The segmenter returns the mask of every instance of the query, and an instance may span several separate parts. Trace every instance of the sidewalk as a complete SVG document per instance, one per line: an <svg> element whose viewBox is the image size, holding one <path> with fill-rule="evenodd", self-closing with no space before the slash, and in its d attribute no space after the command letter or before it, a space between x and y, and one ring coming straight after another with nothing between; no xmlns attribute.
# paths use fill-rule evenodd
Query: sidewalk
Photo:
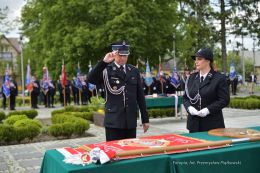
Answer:
<svg viewBox="0 0 260 173"><path fill-rule="evenodd" d="M93 137L80 138L74 139L60 140L44 142L25 144L6 146L0 146L0 173L38 173L40 170L42 159L46 150L57 148L66 147L64 146L71 147L86 144L100 142L105 140L104 128L96 126L91 124L90 128L88 132L96 136ZM226 108L223 110L225 121L226 127L233 127L244 128L254 126L260 126L260 110L250 110L234 109ZM168 118L150 119L150 128L148 132L144 134L140 125L137 130L137 136L147 136L164 134L171 133L187 133L186 126L186 119L181 120L177 120L173 117ZM39 114L37 118L42 119L49 118L51 111L57 109L61 109L61 107L57 107L53 109L41 108L37 110ZM17 109L30 109L25 107Z"/></svg>

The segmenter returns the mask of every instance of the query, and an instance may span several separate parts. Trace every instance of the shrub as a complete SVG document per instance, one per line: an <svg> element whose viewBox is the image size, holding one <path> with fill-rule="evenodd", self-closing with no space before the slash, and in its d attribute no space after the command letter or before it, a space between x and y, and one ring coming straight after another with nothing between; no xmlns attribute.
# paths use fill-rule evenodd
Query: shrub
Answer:
<svg viewBox="0 0 260 173"><path fill-rule="evenodd" d="M55 137L62 136L62 124L55 124L51 125L48 129L48 133L53 136Z"/></svg>
<svg viewBox="0 0 260 173"><path fill-rule="evenodd" d="M5 120L5 113L2 111L0 111L0 123L4 118Z"/></svg>
<svg viewBox="0 0 260 173"><path fill-rule="evenodd" d="M71 137L72 134L82 135L85 131L89 129L89 122L82 118L74 116L72 111L68 113L60 114L56 114L52 116L52 121L53 125L50 126L48 131L50 132L48 133L56 137L58 136L62 136ZM73 112L75 113L79 113L80 112ZM81 113L82 115L83 113L83 112Z"/></svg>
<svg viewBox="0 0 260 173"><path fill-rule="evenodd" d="M62 123L62 135L68 137L66 138L70 138L73 133L75 128L75 124L72 122L66 122ZM77 123L76 125L78 125Z"/></svg>
<svg viewBox="0 0 260 173"><path fill-rule="evenodd" d="M4 120L4 124L12 125L16 122L23 119L27 119L29 118L25 115L13 115L8 117Z"/></svg>
<svg viewBox="0 0 260 173"><path fill-rule="evenodd" d="M41 123L40 125L39 121L30 119L23 119L15 122L13 126L15 130L16 134L16 140L19 142L24 139L27 138L29 138L31 140L35 137L39 135L41 131Z"/></svg>
<svg viewBox="0 0 260 173"><path fill-rule="evenodd" d="M38 115L38 112L35 110L23 110L21 111L13 111L8 114L8 116L17 115L26 115L28 118L33 119Z"/></svg>
<svg viewBox="0 0 260 173"><path fill-rule="evenodd" d="M79 136L84 134L84 132L90 128L90 126L88 122L89 121L82 120L84 119L80 119L76 122L74 122L74 133L78 135L79 135Z"/></svg>
<svg viewBox="0 0 260 173"><path fill-rule="evenodd" d="M0 124L0 142L7 142L7 143L14 140L15 135L13 126L12 125L4 124Z"/></svg>
<svg viewBox="0 0 260 173"><path fill-rule="evenodd" d="M65 109L61 109L59 110L55 110L51 112L51 114L52 116L56 114L60 114L66 112Z"/></svg>

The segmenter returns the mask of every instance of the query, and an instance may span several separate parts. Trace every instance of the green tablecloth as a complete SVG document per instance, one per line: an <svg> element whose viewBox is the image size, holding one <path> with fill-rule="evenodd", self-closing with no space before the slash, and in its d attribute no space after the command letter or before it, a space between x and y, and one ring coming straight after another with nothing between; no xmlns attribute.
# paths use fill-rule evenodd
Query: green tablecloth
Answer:
<svg viewBox="0 0 260 173"><path fill-rule="evenodd" d="M169 107L174 108L175 106L175 97L160 97L156 98L145 98L147 108L149 109L150 108L162 108ZM178 106L180 106L183 102L183 98L184 97L180 96L178 98Z"/></svg>
<svg viewBox="0 0 260 173"><path fill-rule="evenodd" d="M205 173L235 173L242 173L246 172L251 173L260 173L260 165L258 161L260 157L260 142L247 142L245 143L234 144L233 146L211 150L207 150L187 153L183 153L167 155L160 155L142 158L130 159L102 165L95 165L93 164L85 166L66 164L62 161L64 158L57 150L50 150L46 151L42 164L41 173L98 173L102 172L109 173L137 173L141 172L148 173L188 173L192 172ZM196 138L215 141L228 139L227 138L210 136L205 132L200 133L184 134L183 135ZM256 130L260 130L260 127L255 127Z"/></svg>

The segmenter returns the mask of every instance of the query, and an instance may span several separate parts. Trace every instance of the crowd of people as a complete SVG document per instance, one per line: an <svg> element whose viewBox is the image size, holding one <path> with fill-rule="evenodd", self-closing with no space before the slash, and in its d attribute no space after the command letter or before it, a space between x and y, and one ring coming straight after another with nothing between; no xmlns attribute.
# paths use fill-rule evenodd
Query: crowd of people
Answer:
<svg viewBox="0 0 260 173"><path fill-rule="evenodd" d="M52 80L52 78L48 76L48 80L38 80L35 76L31 76L31 80L30 84L27 88L25 93L30 97L31 108L35 109L39 108L38 104L43 104L47 108L55 108L55 96L58 97L58 100L61 106L67 105L71 105L73 101L74 105L86 105L90 102L90 98L98 94L102 97L104 97L104 89L102 85L98 86L95 86L96 88L92 90L89 88L89 84L86 76L82 75L78 78L73 76L72 80L67 80L65 86L62 86L61 77L56 81ZM18 94L18 87L16 81L11 77L9 77L9 86L10 94L7 98L3 91L3 85L1 90L3 99L2 100L2 105L3 109L10 108L10 110L15 110L16 102L16 97ZM80 89L76 84L80 80L81 85Z"/></svg>

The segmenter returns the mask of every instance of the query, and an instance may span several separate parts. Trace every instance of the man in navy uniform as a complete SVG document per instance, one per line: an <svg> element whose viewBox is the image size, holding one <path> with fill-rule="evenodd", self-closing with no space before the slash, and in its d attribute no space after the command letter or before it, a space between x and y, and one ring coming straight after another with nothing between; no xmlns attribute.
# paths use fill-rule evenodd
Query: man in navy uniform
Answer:
<svg viewBox="0 0 260 173"><path fill-rule="evenodd" d="M137 103L140 109L144 133L148 130L149 126L149 120L146 108L146 104L139 71L133 65L127 64L128 56L130 53L129 49L130 45L124 41L120 41L112 44L112 51L106 54L102 61L99 61L97 65L92 70L88 75L88 79L90 83L97 85L104 82L106 93L105 118L104 123L106 134L106 139L107 141L123 139L136 137L137 115Z"/></svg>

